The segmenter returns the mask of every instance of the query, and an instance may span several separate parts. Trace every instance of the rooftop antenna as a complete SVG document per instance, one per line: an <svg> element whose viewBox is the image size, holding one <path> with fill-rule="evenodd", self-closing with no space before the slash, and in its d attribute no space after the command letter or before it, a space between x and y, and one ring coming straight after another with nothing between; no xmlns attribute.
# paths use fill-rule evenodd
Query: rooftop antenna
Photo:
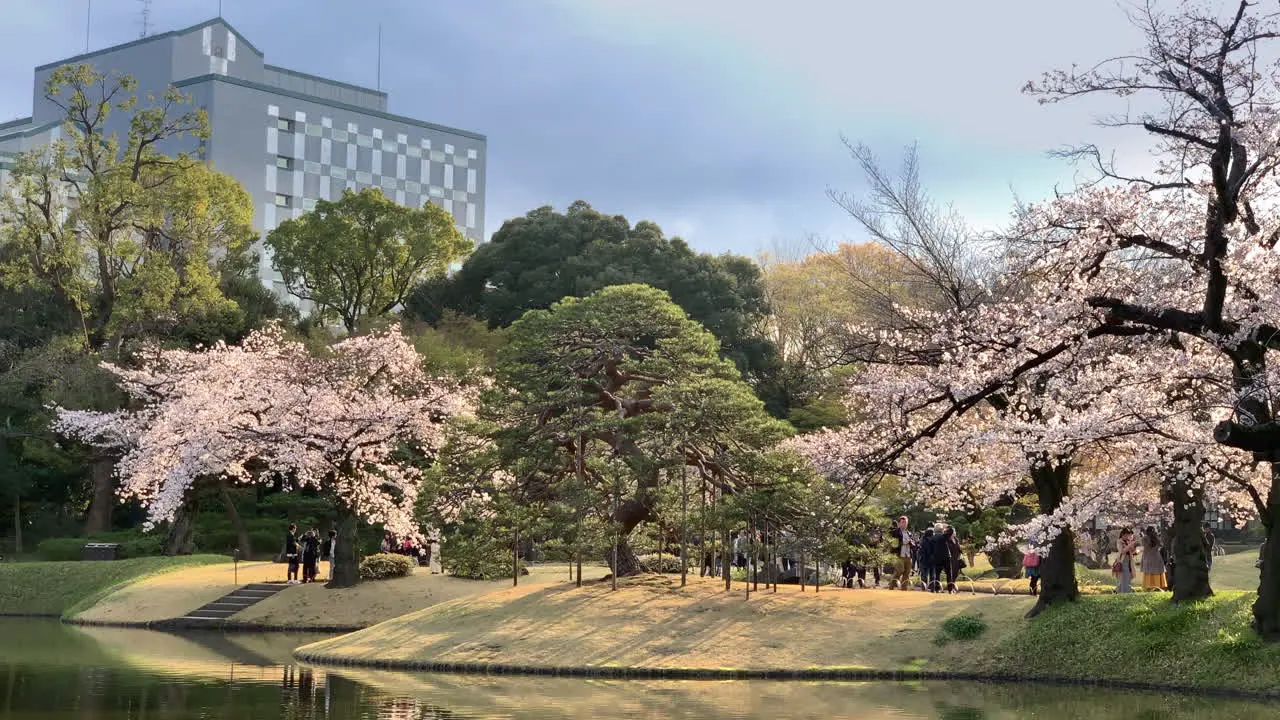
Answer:
<svg viewBox="0 0 1280 720"><path fill-rule="evenodd" d="M381 61L382 39L382 26L380 22L378 25L377 48L377 76L376 89L380 91L381 89Z"/></svg>
<svg viewBox="0 0 1280 720"><path fill-rule="evenodd" d="M150 25L151 0L138 0L141 4L141 32L139 37L144 38L149 35Z"/></svg>
<svg viewBox="0 0 1280 720"><path fill-rule="evenodd" d="M86 17L85 40L85 51L87 54L90 50L90 36L92 9L92 0L87 0L86 7Z"/></svg>

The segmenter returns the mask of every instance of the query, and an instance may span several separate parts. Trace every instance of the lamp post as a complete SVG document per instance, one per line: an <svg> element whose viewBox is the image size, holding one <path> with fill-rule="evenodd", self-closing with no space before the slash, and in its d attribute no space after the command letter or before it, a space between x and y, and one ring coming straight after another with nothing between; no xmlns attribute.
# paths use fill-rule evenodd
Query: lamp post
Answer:
<svg viewBox="0 0 1280 720"><path fill-rule="evenodd" d="M233 583L238 586L238 562L240 558L240 550L238 547L233 550Z"/></svg>

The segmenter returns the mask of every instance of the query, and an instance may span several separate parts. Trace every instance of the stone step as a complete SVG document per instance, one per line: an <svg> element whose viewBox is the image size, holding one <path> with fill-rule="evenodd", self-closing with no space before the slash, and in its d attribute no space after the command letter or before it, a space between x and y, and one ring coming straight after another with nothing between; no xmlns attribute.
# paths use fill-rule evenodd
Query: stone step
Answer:
<svg viewBox="0 0 1280 720"><path fill-rule="evenodd" d="M191 612L185 617L213 619L224 619L238 612L238 609L234 609L222 610L202 608Z"/></svg>
<svg viewBox="0 0 1280 720"><path fill-rule="evenodd" d="M284 583L255 583L244 586L241 590L264 591L278 592L290 586Z"/></svg>
<svg viewBox="0 0 1280 720"><path fill-rule="evenodd" d="M270 597L277 593L271 593L260 591L245 591L237 590L223 597L234 597L248 599L256 601Z"/></svg>
<svg viewBox="0 0 1280 720"><path fill-rule="evenodd" d="M229 610L237 612L255 604L255 602L238 602L225 599L207 604L199 609L204 610Z"/></svg>

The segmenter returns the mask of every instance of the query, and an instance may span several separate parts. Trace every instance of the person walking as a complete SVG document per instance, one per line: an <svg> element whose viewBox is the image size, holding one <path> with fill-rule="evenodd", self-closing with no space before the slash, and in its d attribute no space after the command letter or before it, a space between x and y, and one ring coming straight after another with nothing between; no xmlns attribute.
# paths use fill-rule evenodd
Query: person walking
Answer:
<svg viewBox="0 0 1280 720"><path fill-rule="evenodd" d="M1163 590L1167 588L1166 581L1166 567L1162 552L1162 543L1154 526L1147 526L1143 532L1142 547L1141 567L1143 589Z"/></svg>
<svg viewBox="0 0 1280 720"><path fill-rule="evenodd" d="M944 532L944 536L948 552L949 559L947 569L948 579L946 591L952 593L956 592L956 583L966 563L963 554L963 549L954 528L948 526Z"/></svg>
<svg viewBox="0 0 1280 720"><path fill-rule="evenodd" d="M912 570L913 550L912 536L908 529L908 518L904 515L898 518L896 524L891 530L890 535L894 542L892 547L896 561L893 574L889 581L889 588L905 590L909 589L909 583Z"/></svg>
<svg viewBox="0 0 1280 720"><path fill-rule="evenodd" d="M1025 576L1030 580L1030 591L1033 596L1038 595L1038 586L1040 575L1040 570L1041 556L1029 548L1026 552L1024 552L1022 563Z"/></svg>
<svg viewBox="0 0 1280 720"><path fill-rule="evenodd" d="M299 559L299 547L296 532L297 528L296 524L291 523L288 528L285 538L283 552L284 558L287 563L287 584L298 584Z"/></svg>

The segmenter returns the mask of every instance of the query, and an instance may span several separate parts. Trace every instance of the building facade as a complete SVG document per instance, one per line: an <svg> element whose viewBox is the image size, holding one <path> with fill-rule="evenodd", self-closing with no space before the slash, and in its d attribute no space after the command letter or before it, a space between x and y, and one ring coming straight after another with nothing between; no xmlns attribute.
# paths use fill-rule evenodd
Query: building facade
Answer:
<svg viewBox="0 0 1280 720"><path fill-rule="evenodd" d="M139 99L177 87L208 113L212 136L202 149L193 138L162 151L198 153L215 169L235 177L254 198L256 228L264 234L286 219L298 217L321 199L337 200L345 189L378 188L397 203L418 208L431 201L451 213L460 229L477 244L484 239L486 136L388 113L386 93L266 64L263 53L220 17L182 30L150 36L133 42L43 65L34 70L32 117L0 124L0 185L15 155L43 146L58 136L62 119L59 107L44 96L46 82L56 67L86 62L100 71L128 74L137 81ZM263 251L260 272L263 282L283 296L283 284ZM124 137L128 130L128 118L117 112L105 128Z"/></svg>

